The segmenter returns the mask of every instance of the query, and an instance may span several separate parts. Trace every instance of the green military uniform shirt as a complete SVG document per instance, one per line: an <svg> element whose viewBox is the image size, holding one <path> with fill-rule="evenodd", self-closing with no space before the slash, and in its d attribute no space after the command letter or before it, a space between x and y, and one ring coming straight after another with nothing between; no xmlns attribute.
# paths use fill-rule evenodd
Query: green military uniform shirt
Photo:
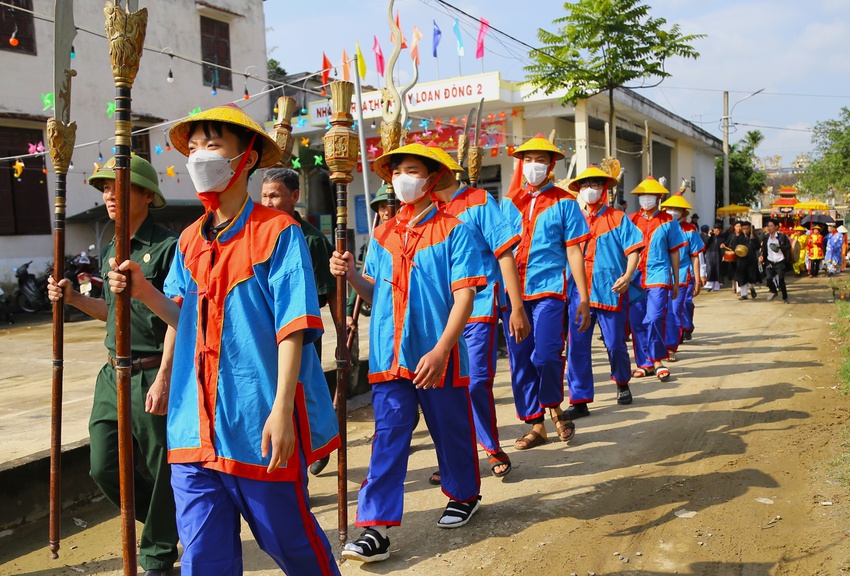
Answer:
<svg viewBox="0 0 850 576"><path fill-rule="evenodd" d="M306 240L312 263L320 308L327 303L327 294L334 292L336 288L336 279L331 273L329 267L329 260L333 250L332 245L322 233L310 223L303 220L297 210L294 217L299 224Z"/></svg>
<svg viewBox="0 0 850 576"><path fill-rule="evenodd" d="M173 260L178 238L175 233L154 223L153 219L149 214L131 239L130 246L130 259L139 264L145 276L157 290L161 291ZM143 358L162 354L167 325L139 300L131 299L131 349L133 358ZM107 305L106 337L104 343L111 356L115 357L116 323L116 295L109 290L107 276L109 269L109 259L115 257L115 238L104 249L101 265L103 277L105 281L103 296Z"/></svg>

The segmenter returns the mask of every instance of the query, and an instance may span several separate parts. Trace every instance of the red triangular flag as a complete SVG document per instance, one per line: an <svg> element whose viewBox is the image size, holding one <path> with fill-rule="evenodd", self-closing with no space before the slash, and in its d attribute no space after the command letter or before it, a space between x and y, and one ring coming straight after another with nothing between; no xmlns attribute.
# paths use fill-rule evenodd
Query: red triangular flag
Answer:
<svg viewBox="0 0 850 576"><path fill-rule="evenodd" d="M404 49L408 48L406 41L403 31L400 24L399 12L397 10L395 20L396 25L401 32L402 41L401 48ZM395 38L394 33L395 32L391 31L391 43L395 43Z"/></svg>
<svg viewBox="0 0 850 576"><path fill-rule="evenodd" d="M328 83L330 71L332 67L331 63L323 51L322 72L322 95L326 94L326 90L324 88Z"/></svg>

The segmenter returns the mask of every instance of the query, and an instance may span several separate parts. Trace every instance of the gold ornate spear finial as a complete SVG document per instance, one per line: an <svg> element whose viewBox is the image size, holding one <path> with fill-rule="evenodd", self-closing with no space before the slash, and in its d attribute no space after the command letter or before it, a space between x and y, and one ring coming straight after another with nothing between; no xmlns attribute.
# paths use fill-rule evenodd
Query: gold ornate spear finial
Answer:
<svg viewBox="0 0 850 576"><path fill-rule="evenodd" d="M392 15L394 0L390 0L388 7L388 20L390 28L393 33L395 42L385 73L386 86L382 90L382 123L380 128L381 144L384 154L394 150L399 147L401 138L401 127L400 118L402 111L402 98L395 86L393 76L395 66L401 51L402 41L401 32Z"/></svg>
<svg viewBox="0 0 850 576"><path fill-rule="evenodd" d="M289 167L290 163L294 141L291 120L296 106L296 102L294 98L286 96L282 96L278 98L277 105L278 114L277 121L269 135L277 142L283 153L281 159L276 166Z"/></svg>
<svg viewBox="0 0 850 576"><path fill-rule="evenodd" d="M354 121L350 111L354 85L350 82L336 81L331 83L331 96L333 113L329 121L332 126L323 138L324 146L325 162L331 171L330 179L337 184L348 185L353 179L352 173L356 165L359 147L357 134L351 128ZM337 218L345 221L346 213L338 213Z"/></svg>
<svg viewBox="0 0 850 576"><path fill-rule="evenodd" d="M58 174L67 174L72 157L75 142L77 125L68 119L62 120L55 118L50 118L47 122L47 132L48 146L54 170ZM77 75L76 70L65 70L65 78L60 93L65 102L70 102L71 78ZM64 196L62 200L62 207L59 206L59 196L56 200L56 211L61 210L64 214Z"/></svg>
<svg viewBox="0 0 850 576"><path fill-rule="evenodd" d="M123 9L116 3L107 2L104 8L106 34L109 44L109 53L112 65L113 74L116 86L131 88L136 76L143 51L148 15L147 8L132 13Z"/></svg>

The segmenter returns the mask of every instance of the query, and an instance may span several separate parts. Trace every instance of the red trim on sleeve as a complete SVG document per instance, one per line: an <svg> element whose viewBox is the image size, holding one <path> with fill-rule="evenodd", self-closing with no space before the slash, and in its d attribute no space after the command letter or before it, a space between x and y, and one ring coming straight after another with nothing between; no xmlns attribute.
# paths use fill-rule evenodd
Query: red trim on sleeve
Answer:
<svg viewBox="0 0 850 576"><path fill-rule="evenodd" d="M512 250L515 246L519 244L520 240L519 235L515 235L502 245L495 250L494 254L497 259L507 251Z"/></svg>
<svg viewBox="0 0 850 576"><path fill-rule="evenodd" d="M587 234L586 234L571 240L565 243L567 247L575 245L588 240L591 239L591 234L589 233Z"/></svg>
<svg viewBox="0 0 850 576"><path fill-rule="evenodd" d="M464 288L472 288L476 290L476 292L480 291L479 288L483 288L488 284L485 276L475 276L473 277L463 278L452 283L451 286L451 291L454 292L457 290Z"/></svg>
<svg viewBox="0 0 850 576"><path fill-rule="evenodd" d="M624 250L624 252L627 256L631 254L631 253L641 249L644 247L644 242L642 241L629 247Z"/></svg>
<svg viewBox="0 0 850 576"><path fill-rule="evenodd" d="M279 345L285 338L298 331L305 330L311 328L322 330L324 330L323 324L321 318L317 316L305 315L294 319L278 331L276 341Z"/></svg>
<svg viewBox="0 0 850 576"><path fill-rule="evenodd" d="M668 251L671 253L676 251L689 244L687 243L689 242L685 241L674 247L669 249Z"/></svg>

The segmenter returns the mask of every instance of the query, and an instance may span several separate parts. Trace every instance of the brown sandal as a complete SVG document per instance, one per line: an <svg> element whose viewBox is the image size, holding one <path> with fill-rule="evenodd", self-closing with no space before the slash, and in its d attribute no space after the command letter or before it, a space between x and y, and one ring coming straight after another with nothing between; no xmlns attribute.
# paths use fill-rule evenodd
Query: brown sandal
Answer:
<svg viewBox="0 0 850 576"><path fill-rule="evenodd" d="M552 420L555 425L559 439L563 442L569 442L575 435L575 424L564 411L559 415L552 411L551 416Z"/></svg>
<svg viewBox="0 0 850 576"><path fill-rule="evenodd" d="M532 429L515 441L515 450L527 450L547 443L548 439L542 436Z"/></svg>

